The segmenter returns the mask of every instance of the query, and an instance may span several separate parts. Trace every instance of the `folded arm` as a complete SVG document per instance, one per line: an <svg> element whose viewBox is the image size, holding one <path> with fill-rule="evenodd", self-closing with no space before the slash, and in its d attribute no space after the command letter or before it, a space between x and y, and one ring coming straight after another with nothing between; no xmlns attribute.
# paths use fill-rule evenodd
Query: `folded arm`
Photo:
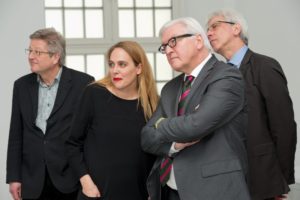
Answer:
<svg viewBox="0 0 300 200"><path fill-rule="evenodd" d="M155 114L151 124L150 122L142 131L142 145L145 150L151 153L158 154L158 155L169 151L172 142L181 143L192 143L200 140L209 134L213 133L213 131L225 124L239 113L244 108L244 88L243 81L238 77L225 76L212 82L207 86L206 93L199 100L199 108L196 110L182 116L166 118L159 123L156 130L154 124L162 115L161 111L163 106L168 106L160 104L159 109Z"/></svg>

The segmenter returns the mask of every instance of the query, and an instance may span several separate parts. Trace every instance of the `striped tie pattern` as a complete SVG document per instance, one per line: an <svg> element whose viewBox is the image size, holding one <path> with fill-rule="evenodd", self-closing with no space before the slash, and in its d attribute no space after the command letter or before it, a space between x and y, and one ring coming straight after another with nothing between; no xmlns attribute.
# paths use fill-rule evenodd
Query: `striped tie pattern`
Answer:
<svg viewBox="0 0 300 200"><path fill-rule="evenodd" d="M184 83L181 95L179 100L177 116L180 116L184 114L184 111L186 99L189 93L191 88L191 84L194 78L194 77L190 75L191 76L187 76ZM162 186L165 186L170 177L170 173L172 168L172 158L168 156L166 156L161 164L160 169L160 181Z"/></svg>
<svg viewBox="0 0 300 200"><path fill-rule="evenodd" d="M190 75L191 76L187 76L185 81L184 84L183 88L182 93L179 100L178 109L177 115L180 116L184 114L184 111L186 99L189 93L191 88L191 84L194 78L194 77Z"/></svg>

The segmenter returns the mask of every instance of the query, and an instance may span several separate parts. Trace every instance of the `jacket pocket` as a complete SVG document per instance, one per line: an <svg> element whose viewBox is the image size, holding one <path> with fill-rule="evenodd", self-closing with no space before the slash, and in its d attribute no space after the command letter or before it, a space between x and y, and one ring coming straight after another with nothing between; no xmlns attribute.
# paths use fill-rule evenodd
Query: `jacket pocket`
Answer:
<svg viewBox="0 0 300 200"><path fill-rule="evenodd" d="M241 171L242 169L241 165L239 161L235 159L236 160L229 160L219 161L212 163L207 164L202 166L202 177L208 177L217 175L222 174L228 173L236 171Z"/></svg>

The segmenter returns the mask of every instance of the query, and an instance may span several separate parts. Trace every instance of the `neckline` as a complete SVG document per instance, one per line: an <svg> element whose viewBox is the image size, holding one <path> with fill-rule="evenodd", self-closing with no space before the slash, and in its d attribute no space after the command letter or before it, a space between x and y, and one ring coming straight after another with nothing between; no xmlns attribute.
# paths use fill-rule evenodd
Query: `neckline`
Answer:
<svg viewBox="0 0 300 200"><path fill-rule="evenodd" d="M108 92L114 97L117 99L123 100L124 101L133 102L138 100L138 98L132 99L126 99L118 96L112 92L107 88L105 87Z"/></svg>

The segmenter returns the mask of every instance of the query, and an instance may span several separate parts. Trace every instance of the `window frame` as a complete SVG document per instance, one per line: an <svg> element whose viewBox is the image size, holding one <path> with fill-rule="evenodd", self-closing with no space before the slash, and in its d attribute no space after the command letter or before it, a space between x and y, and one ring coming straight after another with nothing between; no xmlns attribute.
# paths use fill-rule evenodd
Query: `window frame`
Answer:
<svg viewBox="0 0 300 200"><path fill-rule="evenodd" d="M107 51L111 46L119 41L124 40L133 40L139 43L144 49L146 53L153 53L153 68L155 79L156 79L156 73L157 69L156 62L156 54L160 52L158 52L158 48L161 43L159 37L156 37L154 32L154 37L140 38L142 37L129 37L127 38L118 36L119 31L118 28L118 0L103 0L103 38L66 38L66 50L67 56L84 55L84 68L87 73L87 55L101 54L105 55ZM178 0L171 0L171 19L173 19L181 16L183 5L184 7L184 1ZM155 80L158 83L165 83L170 80ZM172 77L177 76L175 75L179 74L172 70ZM65 32L65 25L63 22L63 29ZM104 63L105 71L106 73L106 63ZM85 27L85 22L83 22L83 26Z"/></svg>

